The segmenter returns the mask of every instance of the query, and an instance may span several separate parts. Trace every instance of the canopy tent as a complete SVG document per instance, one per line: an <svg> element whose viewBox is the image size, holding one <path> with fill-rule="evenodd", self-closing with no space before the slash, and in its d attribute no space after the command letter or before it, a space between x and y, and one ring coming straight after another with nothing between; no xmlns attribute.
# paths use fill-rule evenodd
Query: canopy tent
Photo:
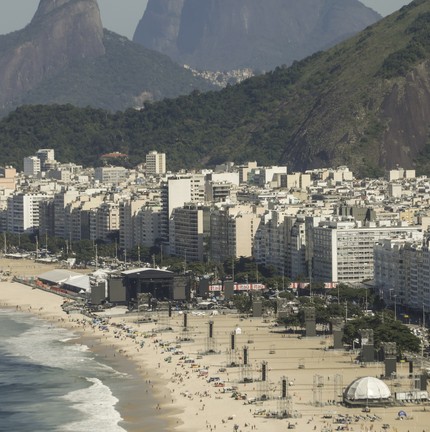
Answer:
<svg viewBox="0 0 430 432"><path fill-rule="evenodd" d="M388 386L382 381L374 377L363 377L355 380L347 387L344 393L344 401L349 404L360 405L367 405L384 404L391 401L391 392Z"/></svg>
<svg viewBox="0 0 430 432"><path fill-rule="evenodd" d="M79 292L83 291L88 292L90 291L90 279L88 275L83 275L83 274L62 269L57 269L50 271L46 272L37 276L40 281L45 283L49 285L57 285L63 287L68 290L72 291Z"/></svg>

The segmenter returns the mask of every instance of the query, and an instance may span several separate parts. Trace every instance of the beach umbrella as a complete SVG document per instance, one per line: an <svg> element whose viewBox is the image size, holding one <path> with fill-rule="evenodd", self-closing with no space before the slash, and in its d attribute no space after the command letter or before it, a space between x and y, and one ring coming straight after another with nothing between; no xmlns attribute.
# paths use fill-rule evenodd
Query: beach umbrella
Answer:
<svg viewBox="0 0 430 432"><path fill-rule="evenodd" d="M398 412L398 416L401 417L407 417L407 413L404 411L402 410Z"/></svg>

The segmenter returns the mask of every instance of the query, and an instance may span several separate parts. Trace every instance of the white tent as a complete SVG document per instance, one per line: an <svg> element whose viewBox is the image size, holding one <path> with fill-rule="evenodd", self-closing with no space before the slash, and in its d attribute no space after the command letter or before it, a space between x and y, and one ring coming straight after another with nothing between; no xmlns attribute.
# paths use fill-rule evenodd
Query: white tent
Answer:
<svg viewBox="0 0 430 432"><path fill-rule="evenodd" d="M88 275L81 275L77 276L72 276L62 283L62 285L69 289L73 290L71 291L76 291L81 293L82 291L87 292L89 292L91 288L90 281L90 279Z"/></svg>
<svg viewBox="0 0 430 432"><path fill-rule="evenodd" d="M361 401L384 400L388 399L392 396L390 390L386 384L382 381L376 378L372 377L363 377L357 379L351 383L348 387L345 392L345 398L351 401Z"/></svg>

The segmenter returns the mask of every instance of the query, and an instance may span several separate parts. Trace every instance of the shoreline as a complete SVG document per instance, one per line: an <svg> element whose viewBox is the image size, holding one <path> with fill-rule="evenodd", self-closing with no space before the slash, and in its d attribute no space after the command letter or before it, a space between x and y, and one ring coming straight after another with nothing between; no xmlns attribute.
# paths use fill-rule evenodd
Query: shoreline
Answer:
<svg viewBox="0 0 430 432"><path fill-rule="evenodd" d="M111 316L106 330L101 326L90 326L88 318L78 314L67 315L61 309L62 298L18 283L0 282L0 304L7 302L12 308L18 305L26 312L34 313L56 325L68 328L81 336L83 340L97 342L96 350L110 362L129 367L141 377L142 388L151 392L150 396L157 404L152 412L166 423L167 430L178 432L199 432L203 430L230 431L237 425L239 431L258 430L284 431L290 423L301 432L327 432L336 430L338 425L333 422L335 414L356 417L349 429L358 432L383 432L383 424L389 424L392 431L405 432L430 432L427 425L429 405L409 404L403 407L395 406L371 409L373 420L359 408L349 408L335 404L341 391L357 377L368 376L379 377L383 371L383 364L368 364L363 369L349 352L326 349L332 342L332 336L299 339L296 335L280 332L270 320L229 315L204 316L188 313L188 326L185 333L183 315L176 312L170 320L165 314L157 314L158 322L134 324L135 317L126 315ZM279 400L282 377L288 380L288 400L297 418L280 419L268 418L262 413L279 410L282 404ZM133 411L137 406L127 406L127 398L117 404L126 423L120 425L131 432L142 430L142 424L134 424ZM259 379L263 362L267 362L268 376L266 389ZM246 344L249 354L249 371L242 367L243 349ZM270 395L268 401L250 404L246 401L261 396L263 391ZM407 421L396 420L399 409L407 410L409 416ZM397 363L398 376L408 375L407 365ZM229 349L233 330L236 335L236 350L232 353ZM208 339L208 321L213 321L214 339ZM224 387L206 381L211 376L224 381ZM252 374L252 382L244 383L243 378L246 373ZM315 388L315 377L320 377L323 386ZM172 331L159 332L166 324ZM233 357L238 366L228 366ZM392 391L402 391L391 382ZM209 355L208 348L214 348ZM138 395L140 386L136 385ZM321 404L315 404L316 398Z"/></svg>
<svg viewBox="0 0 430 432"><path fill-rule="evenodd" d="M85 345L94 354L97 361L111 367L116 371L127 376L127 378L124 377L120 383L114 385L111 389L118 402L115 407L123 419L117 424L128 432L139 432L149 430L155 426L157 431L167 431L171 430L170 424L172 420L168 419L173 415L173 411L168 417L162 416L154 416L155 409L158 404L156 395L145 381L143 374L136 363L125 357L117 354L115 347L104 344L97 336L84 335L78 335L69 342ZM143 411L141 406L145 406Z"/></svg>
<svg viewBox="0 0 430 432"><path fill-rule="evenodd" d="M120 373L128 375L130 380L117 385L112 390L114 395L118 400L116 408L123 419L117 424L129 432L140 432L144 430L152 430L153 426L158 431L169 431L173 429L173 417L176 411L173 407L164 411L162 415L155 410L160 403L158 388L164 388L165 383L158 379L153 379L151 385L147 385L145 378L147 373L143 367L127 356L118 353L118 347L103 340L103 334L97 332L89 327L78 324L74 319L89 319L79 314L69 316L61 309L62 297L15 282L0 282L0 308L31 315L49 323L56 327L61 327L71 331L73 335L66 343L85 345L94 355L97 361L111 367ZM18 294L12 298L11 293ZM141 388L145 388L144 393Z"/></svg>

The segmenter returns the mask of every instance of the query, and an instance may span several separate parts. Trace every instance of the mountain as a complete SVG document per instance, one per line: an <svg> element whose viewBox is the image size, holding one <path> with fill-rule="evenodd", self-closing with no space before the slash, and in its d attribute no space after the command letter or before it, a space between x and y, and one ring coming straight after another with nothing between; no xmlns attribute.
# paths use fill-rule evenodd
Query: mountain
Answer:
<svg viewBox="0 0 430 432"><path fill-rule="evenodd" d="M262 70L269 70L283 64L289 65L295 60L299 60L317 51L325 49L358 32L379 20L381 16L365 6L358 0L182 0L149 0L147 8L134 34L133 41L165 54L182 64L186 64L201 70L228 70L248 68Z"/></svg>
<svg viewBox="0 0 430 432"><path fill-rule="evenodd" d="M261 164L287 164L290 171L347 164L359 175L380 175L382 169L389 169L398 164L405 168L416 167L419 172L430 174L430 0L414 0L412 3L348 40L324 52L318 53L289 67L279 67L269 73L249 79L238 85L228 87L218 92L200 93L196 91L188 96L146 104L142 111L130 110L112 115L101 110L79 109L68 106L38 107L22 107L0 122L0 163L20 163L25 155L32 154L40 145L56 147L61 158L86 164L95 163L103 152L116 150L129 154L131 163L141 162L148 150L166 151L170 169L211 166L231 159L238 163L255 159Z"/></svg>
<svg viewBox="0 0 430 432"><path fill-rule="evenodd" d="M96 0L41 0L37 11L30 24L23 29L0 37L0 112L6 112L20 104L27 103L74 103L81 106L90 105L116 110L142 104L144 100L159 99L187 93L196 88L202 90L211 88L206 82L194 78L190 72L185 70L166 57L142 47L103 29L98 6Z"/></svg>

